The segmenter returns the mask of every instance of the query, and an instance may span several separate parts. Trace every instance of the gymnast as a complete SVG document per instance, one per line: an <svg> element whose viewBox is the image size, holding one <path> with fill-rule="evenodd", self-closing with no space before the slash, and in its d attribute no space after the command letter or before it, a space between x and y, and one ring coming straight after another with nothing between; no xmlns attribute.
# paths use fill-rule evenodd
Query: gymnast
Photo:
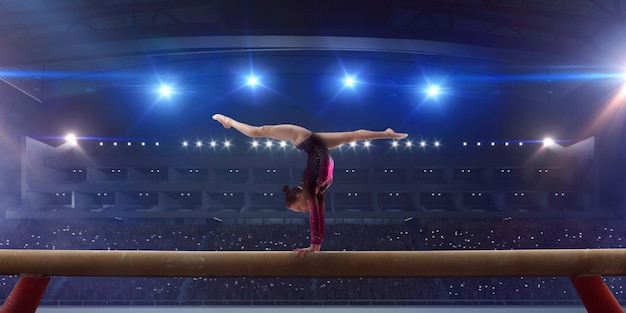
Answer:
<svg viewBox="0 0 626 313"><path fill-rule="evenodd" d="M285 204L291 211L304 213L309 212L310 230L310 247L294 250L297 256L303 258L306 254L319 251L322 243L324 230L324 193L333 181L333 175L334 163L328 150L339 146L343 144L361 140L384 139L404 139L408 135L404 133L397 133L389 127L384 131L359 130L343 132L325 132L315 133L305 128L296 125L288 124L255 126L243 123L221 114L216 114L211 117L220 123L227 129L232 127L247 136L252 138L265 137L277 140L290 141L297 149L304 150L307 154L307 164L302 175L301 185L290 189L288 185L284 185L282 189L285 193Z"/></svg>

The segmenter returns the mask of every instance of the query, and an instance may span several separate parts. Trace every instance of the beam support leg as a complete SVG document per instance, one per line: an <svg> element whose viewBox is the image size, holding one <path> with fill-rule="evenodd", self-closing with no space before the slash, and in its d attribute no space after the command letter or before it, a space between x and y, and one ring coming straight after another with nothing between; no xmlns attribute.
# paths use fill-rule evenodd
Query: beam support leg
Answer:
<svg viewBox="0 0 626 313"><path fill-rule="evenodd" d="M46 289L50 280L50 277L34 276L21 276L17 283L0 309L0 313L35 313L35 312Z"/></svg>
<svg viewBox="0 0 626 313"><path fill-rule="evenodd" d="M579 295L588 313L624 313L623 309L614 296L611 291L603 280L601 276L578 276L570 278Z"/></svg>

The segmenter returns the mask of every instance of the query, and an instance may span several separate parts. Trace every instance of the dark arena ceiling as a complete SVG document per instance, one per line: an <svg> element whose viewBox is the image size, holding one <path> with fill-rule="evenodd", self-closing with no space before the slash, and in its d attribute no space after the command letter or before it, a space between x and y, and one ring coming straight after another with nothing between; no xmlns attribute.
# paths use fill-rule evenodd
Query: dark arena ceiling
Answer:
<svg viewBox="0 0 626 313"><path fill-rule="evenodd" d="M32 111L23 109L30 123L23 126L25 135L58 134L71 127L85 135L121 136L201 133L213 112L224 112L254 123L292 122L319 129L376 128L391 126L415 135L466 136L488 139L537 138L546 134L576 140L607 130L598 122L622 84L626 0L444 0L422 1L394 0L243 1L139 0L0 0L0 80L37 103ZM440 83L443 93L436 99L428 99L421 93L427 84ZM160 99L155 91L161 83L172 84L175 93L171 99ZM252 91L241 82L250 72L261 77L262 84ZM351 90L342 87L341 78L353 74L359 83Z"/></svg>

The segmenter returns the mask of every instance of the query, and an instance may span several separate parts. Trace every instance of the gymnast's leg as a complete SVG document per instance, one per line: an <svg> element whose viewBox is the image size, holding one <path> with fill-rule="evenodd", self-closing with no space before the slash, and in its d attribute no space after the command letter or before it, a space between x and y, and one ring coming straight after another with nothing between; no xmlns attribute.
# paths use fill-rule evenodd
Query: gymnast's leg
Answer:
<svg viewBox="0 0 626 313"><path fill-rule="evenodd" d="M405 139L408 135L405 133L396 133L392 128L388 128L384 131L374 131L361 129L359 130L344 132L338 132L316 133L321 139L328 148L331 149L341 145L342 144L362 140L385 139Z"/></svg>
<svg viewBox="0 0 626 313"><path fill-rule="evenodd" d="M305 128L295 125L289 124L269 125L255 126L240 122L221 114L216 114L211 117L222 124L227 129L232 127L248 137L254 138L265 137L280 140L290 141L295 146L305 140L311 135L311 131Z"/></svg>

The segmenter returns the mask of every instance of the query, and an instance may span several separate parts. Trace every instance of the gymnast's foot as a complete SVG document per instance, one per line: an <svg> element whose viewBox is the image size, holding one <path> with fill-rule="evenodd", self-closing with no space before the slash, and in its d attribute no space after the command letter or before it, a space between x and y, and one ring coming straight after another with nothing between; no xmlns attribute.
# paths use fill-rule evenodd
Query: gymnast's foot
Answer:
<svg viewBox="0 0 626 313"><path fill-rule="evenodd" d="M232 119L221 114L214 114L211 118L219 122L223 125L223 127L227 129L231 127L231 123Z"/></svg>
<svg viewBox="0 0 626 313"><path fill-rule="evenodd" d="M404 133L396 133L393 129L389 128L388 127L385 131L385 133L389 135L390 138L397 139L403 139L407 138L408 134Z"/></svg>

